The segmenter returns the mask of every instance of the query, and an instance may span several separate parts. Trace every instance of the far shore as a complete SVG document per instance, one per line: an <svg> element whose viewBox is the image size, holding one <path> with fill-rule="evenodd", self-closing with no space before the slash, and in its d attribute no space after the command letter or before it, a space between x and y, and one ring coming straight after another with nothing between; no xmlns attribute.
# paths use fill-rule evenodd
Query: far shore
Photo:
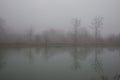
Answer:
<svg viewBox="0 0 120 80"><path fill-rule="evenodd" d="M120 47L120 45L118 44L105 44L101 43L103 44L99 44L91 43L92 44L88 43L90 44L85 43L79 44L81 43L74 45L76 44L70 43L47 43L49 44L41 43L0 43L0 48L4 48L15 47Z"/></svg>

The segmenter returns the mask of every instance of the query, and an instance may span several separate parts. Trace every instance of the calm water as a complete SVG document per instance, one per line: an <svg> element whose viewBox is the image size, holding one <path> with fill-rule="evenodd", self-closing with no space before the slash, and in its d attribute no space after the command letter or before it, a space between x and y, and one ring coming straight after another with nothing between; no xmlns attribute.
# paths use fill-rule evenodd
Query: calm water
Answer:
<svg viewBox="0 0 120 80"><path fill-rule="evenodd" d="M120 80L118 79L120 76L120 50L118 47L117 49L113 48L69 48L61 47L57 48L53 47L49 47L51 48L1 48L0 51L0 80Z"/></svg>

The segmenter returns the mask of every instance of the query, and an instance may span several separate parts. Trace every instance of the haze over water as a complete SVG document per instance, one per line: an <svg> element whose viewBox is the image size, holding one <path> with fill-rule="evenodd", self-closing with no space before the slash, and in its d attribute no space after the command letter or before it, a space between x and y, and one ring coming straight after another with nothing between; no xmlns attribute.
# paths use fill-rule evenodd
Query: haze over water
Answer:
<svg viewBox="0 0 120 80"><path fill-rule="evenodd" d="M5 48L0 49L0 80L118 80L114 78L120 75L120 62L119 64L120 58L120 49L118 48L78 48L66 47L68 48L62 47L52 47L48 48L13 48L3 49Z"/></svg>

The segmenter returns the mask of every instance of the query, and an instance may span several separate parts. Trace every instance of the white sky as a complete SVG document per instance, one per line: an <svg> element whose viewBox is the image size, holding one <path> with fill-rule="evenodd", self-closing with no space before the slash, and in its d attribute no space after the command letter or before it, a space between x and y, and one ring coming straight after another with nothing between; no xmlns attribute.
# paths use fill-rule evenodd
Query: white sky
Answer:
<svg viewBox="0 0 120 80"><path fill-rule="evenodd" d="M72 18L80 18L81 20L82 27L85 26L91 25L91 23L94 17L96 16L100 16L104 17L104 27L102 30L102 34L108 34L112 33L117 34L115 33L120 33L120 0L0 0L0 17L1 17L6 20L7 24L14 28L14 30L18 31L22 31L26 28L27 28L32 24L37 32L43 30L47 28L53 28L67 30L71 28L72 27L72 23L71 22Z"/></svg>

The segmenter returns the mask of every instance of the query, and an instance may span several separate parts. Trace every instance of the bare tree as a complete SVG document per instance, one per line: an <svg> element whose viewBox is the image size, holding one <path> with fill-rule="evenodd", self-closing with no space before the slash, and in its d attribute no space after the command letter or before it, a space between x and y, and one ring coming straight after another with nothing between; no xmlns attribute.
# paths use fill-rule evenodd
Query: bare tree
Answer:
<svg viewBox="0 0 120 80"><path fill-rule="evenodd" d="M76 18L72 20L74 21L72 22L74 29L74 41L75 47L77 45L78 41L78 30L77 32L79 25L80 27L80 20Z"/></svg>
<svg viewBox="0 0 120 80"><path fill-rule="evenodd" d="M98 38L100 38L100 30L103 24L103 17L97 16L96 16L93 21L92 26L93 24L93 28L95 31L95 38L96 42L98 42Z"/></svg>

